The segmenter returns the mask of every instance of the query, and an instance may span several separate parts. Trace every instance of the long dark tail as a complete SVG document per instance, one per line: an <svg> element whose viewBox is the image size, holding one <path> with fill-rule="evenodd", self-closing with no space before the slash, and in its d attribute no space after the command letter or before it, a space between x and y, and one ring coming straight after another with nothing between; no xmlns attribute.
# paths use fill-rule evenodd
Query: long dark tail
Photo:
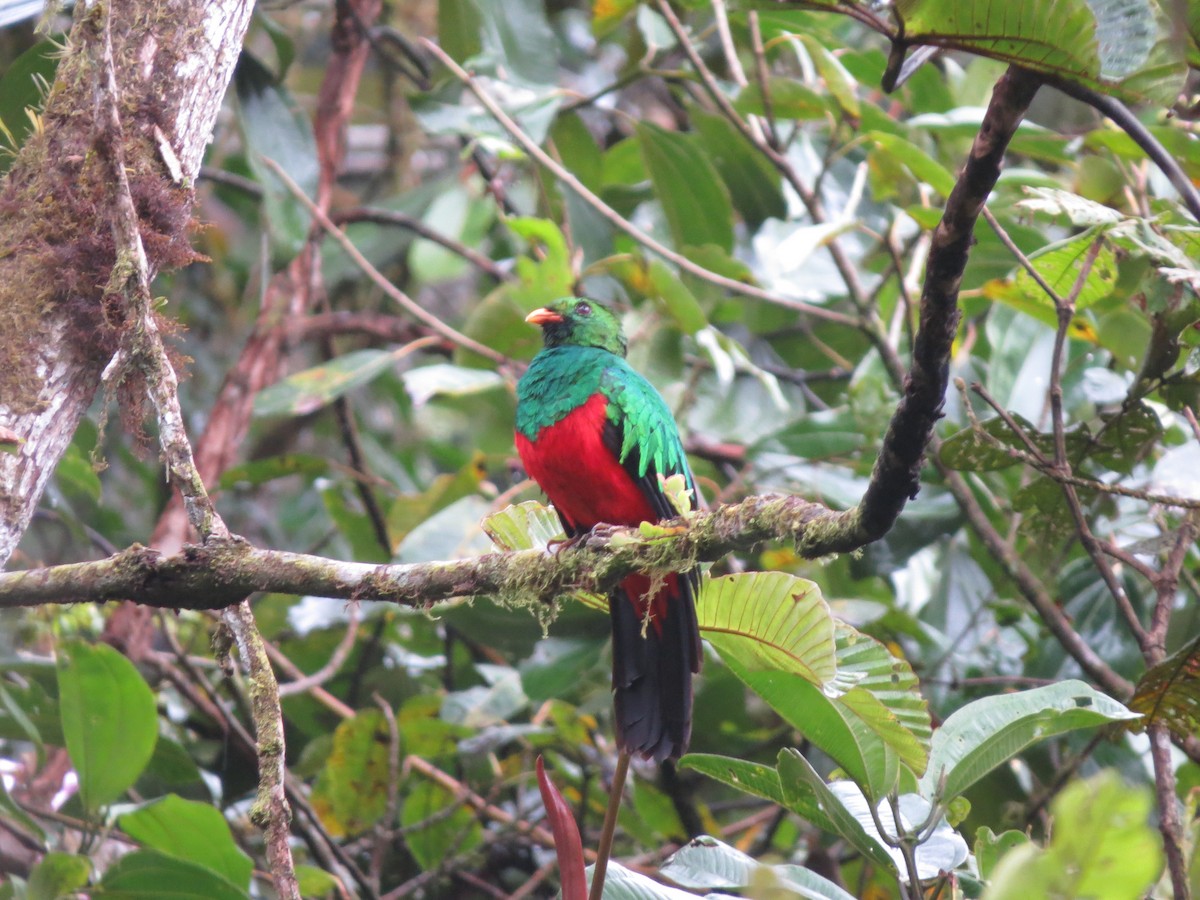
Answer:
<svg viewBox="0 0 1200 900"><path fill-rule="evenodd" d="M679 758L686 750L691 735L692 715L692 675L700 671L702 652L694 602L698 574L694 571L667 577L651 601L648 597L651 580L642 574L629 575L610 599L613 645L613 680L616 734L620 748L658 762ZM643 636L643 622L648 601L653 613Z"/></svg>

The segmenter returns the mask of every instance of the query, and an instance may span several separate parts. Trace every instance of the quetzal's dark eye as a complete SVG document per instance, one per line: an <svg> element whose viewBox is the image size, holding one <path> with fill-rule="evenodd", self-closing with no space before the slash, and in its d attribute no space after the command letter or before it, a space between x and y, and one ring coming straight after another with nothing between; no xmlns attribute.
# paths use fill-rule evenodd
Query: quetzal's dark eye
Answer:
<svg viewBox="0 0 1200 900"><path fill-rule="evenodd" d="M589 316L592 311L590 304L585 301L579 301L575 307L575 314L582 316Z"/></svg>

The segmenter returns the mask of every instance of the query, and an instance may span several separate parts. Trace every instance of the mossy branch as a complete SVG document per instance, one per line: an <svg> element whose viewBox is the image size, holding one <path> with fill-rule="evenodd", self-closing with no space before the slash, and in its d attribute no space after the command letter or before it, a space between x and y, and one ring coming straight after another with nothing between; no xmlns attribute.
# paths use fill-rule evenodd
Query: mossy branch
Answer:
<svg viewBox="0 0 1200 900"><path fill-rule="evenodd" d="M861 545L856 513L840 513L794 496L768 495L662 523L644 535L636 528L598 528L570 548L554 551L531 550L489 554L460 560L411 564L376 565L342 561L318 556L255 548L243 539L213 539L203 545L188 545L181 554L167 557L138 544L103 560L0 574L0 608L51 603L103 602L128 599L159 608L222 609L236 603L252 592L262 591L363 600L385 600L419 608L461 597L489 595L508 603L548 602L579 589L605 593L631 571L676 571L699 561L714 561L731 552L744 552L763 542L780 539L792 543L808 557Z"/></svg>

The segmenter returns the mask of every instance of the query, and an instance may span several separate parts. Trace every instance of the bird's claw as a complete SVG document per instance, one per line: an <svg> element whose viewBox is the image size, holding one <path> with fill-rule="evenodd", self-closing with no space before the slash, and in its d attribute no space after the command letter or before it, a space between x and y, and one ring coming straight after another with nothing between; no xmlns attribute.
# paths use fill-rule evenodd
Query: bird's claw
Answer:
<svg viewBox="0 0 1200 900"><path fill-rule="evenodd" d="M547 551L556 555L563 550L575 548L588 543L594 538L605 539L612 531L614 526L604 523L598 523L589 530L568 538L550 540L547 544Z"/></svg>
<svg viewBox="0 0 1200 900"><path fill-rule="evenodd" d="M561 539L552 539L547 542L547 552L551 553L557 556L562 550L572 548L578 545L587 535L586 533L567 538Z"/></svg>

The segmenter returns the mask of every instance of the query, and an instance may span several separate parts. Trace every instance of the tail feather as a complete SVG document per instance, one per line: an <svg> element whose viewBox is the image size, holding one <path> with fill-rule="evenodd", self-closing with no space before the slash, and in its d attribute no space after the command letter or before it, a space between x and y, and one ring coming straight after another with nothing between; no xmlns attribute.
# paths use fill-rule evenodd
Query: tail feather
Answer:
<svg viewBox="0 0 1200 900"><path fill-rule="evenodd" d="M692 675L700 670L701 648L694 603L697 576L691 572L667 577L652 600L648 600L651 579L637 573L626 578L610 600L613 641L613 678L616 734L619 745L625 750L659 762L681 757L690 741L692 721ZM644 615L648 602L654 612L643 637Z"/></svg>

